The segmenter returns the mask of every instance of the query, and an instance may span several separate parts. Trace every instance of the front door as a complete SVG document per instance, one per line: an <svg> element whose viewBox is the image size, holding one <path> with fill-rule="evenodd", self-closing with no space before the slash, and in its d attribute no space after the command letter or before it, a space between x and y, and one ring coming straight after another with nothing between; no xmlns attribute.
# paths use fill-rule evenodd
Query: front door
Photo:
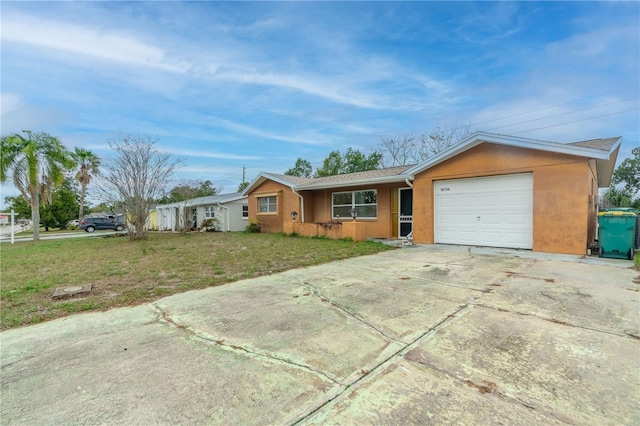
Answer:
<svg viewBox="0 0 640 426"><path fill-rule="evenodd" d="M412 188L400 188L399 191L399 237L407 237L412 231L412 206L413 192Z"/></svg>

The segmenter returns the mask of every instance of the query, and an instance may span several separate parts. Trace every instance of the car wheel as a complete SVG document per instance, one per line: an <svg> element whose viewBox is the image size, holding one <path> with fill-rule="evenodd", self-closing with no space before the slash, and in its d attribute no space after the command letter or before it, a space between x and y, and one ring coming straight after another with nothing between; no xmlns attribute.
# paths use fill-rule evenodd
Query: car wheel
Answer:
<svg viewBox="0 0 640 426"><path fill-rule="evenodd" d="M119 226L116 226L116 231L121 231L125 228L121 225L117 225Z"/></svg>
<svg viewBox="0 0 640 426"><path fill-rule="evenodd" d="M598 255L601 259L603 255L603 251L602 247L599 247L598 251Z"/></svg>
<svg viewBox="0 0 640 426"><path fill-rule="evenodd" d="M634 256L634 250L635 249L631 248L628 253L628 260L633 260Z"/></svg>
<svg viewBox="0 0 640 426"><path fill-rule="evenodd" d="M92 233L93 231L94 233L95 228L92 226L90 226L86 228L86 232Z"/></svg>

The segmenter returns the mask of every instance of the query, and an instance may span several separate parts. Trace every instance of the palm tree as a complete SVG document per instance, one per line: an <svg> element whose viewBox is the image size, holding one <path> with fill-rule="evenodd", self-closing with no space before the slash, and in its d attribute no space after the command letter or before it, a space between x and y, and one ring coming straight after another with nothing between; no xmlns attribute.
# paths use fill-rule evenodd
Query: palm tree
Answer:
<svg viewBox="0 0 640 426"><path fill-rule="evenodd" d="M75 179L81 184L81 190L79 212L78 220L82 220L83 216L83 212L86 189L90 182L93 176L99 173L100 158L88 150L76 147L73 155L76 165L80 167L75 177Z"/></svg>
<svg viewBox="0 0 640 426"><path fill-rule="evenodd" d="M34 233L34 240L39 240L39 231L40 215L39 210L41 198L43 203L49 203L55 186L61 184L64 179L64 171L72 168L74 163L71 154L57 138L45 133L34 133L30 131L23 131L25 136L16 133L11 135L2 137L0 143L0 182L4 183L12 171L14 185L19 189L24 199L28 201L31 207L32 220Z"/></svg>

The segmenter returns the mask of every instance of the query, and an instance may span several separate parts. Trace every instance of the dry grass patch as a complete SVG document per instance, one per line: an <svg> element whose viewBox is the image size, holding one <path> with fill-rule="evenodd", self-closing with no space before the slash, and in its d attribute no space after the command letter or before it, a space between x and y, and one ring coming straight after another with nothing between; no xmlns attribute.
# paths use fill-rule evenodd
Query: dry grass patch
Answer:
<svg viewBox="0 0 640 426"><path fill-rule="evenodd" d="M270 274L294 268L379 252L390 248L379 243L292 237L278 234L211 233L195 233L186 235L168 234L151 234L147 240L134 242L122 237L98 237L52 240L1 245L0 280L0 329L6 329L40 322L77 312L103 310L115 307L142 304L174 293L224 284L238 280ZM56 301L50 298L55 288L87 285L92 284L90 296Z"/></svg>

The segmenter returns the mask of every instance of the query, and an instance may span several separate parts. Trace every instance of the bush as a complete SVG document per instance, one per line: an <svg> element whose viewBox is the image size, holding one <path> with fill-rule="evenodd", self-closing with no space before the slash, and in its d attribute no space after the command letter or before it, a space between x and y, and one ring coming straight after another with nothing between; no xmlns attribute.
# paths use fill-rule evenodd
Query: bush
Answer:
<svg viewBox="0 0 640 426"><path fill-rule="evenodd" d="M203 232L214 232L219 230L219 220L216 218L208 218L203 221L200 225L200 231Z"/></svg>
<svg viewBox="0 0 640 426"><path fill-rule="evenodd" d="M261 231L261 222L256 219L250 219L245 229L245 232L250 233L260 233Z"/></svg>

